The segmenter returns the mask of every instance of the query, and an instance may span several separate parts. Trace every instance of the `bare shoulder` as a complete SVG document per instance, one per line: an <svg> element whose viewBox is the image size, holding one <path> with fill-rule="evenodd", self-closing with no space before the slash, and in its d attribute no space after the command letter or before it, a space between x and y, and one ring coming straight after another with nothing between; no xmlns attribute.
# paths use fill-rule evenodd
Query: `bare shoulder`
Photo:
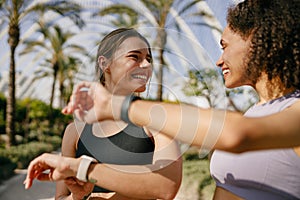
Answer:
<svg viewBox="0 0 300 200"><path fill-rule="evenodd" d="M296 128L300 131L299 123L300 113L300 99L298 100L290 106L280 112L274 114L274 117L271 116L266 119L271 118L270 122L272 123L272 126L276 127L276 124L280 126L285 127L285 129Z"/></svg>
<svg viewBox="0 0 300 200"><path fill-rule="evenodd" d="M300 99L296 101L290 108L300 111Z"/></svg>
<svg viewBox="0 0 300 200"><path fill-rule="evenodd" d="M68 124L65 130L62 142L62 154L66 156L74 156L77 148L77 145L80 135L81 134L84 127L85 123L79 122L75 122L77 123L71 122L73 123Z"/></svg>
<svg viewBox="0 0 300 200"><path fill-rule="evenodd" d="M284 113L286 110L286 113L295 115L299 116L300 114L300 99L298 100L289 107L284 110Z"/></svg>
<svg viewBox="0 0 300 200"><path fill-rule="evenodd" d="M71 137L78 136L80 135L85 125L85 123L83 122L73 122L69 124L68 124L65 130L65 134L64 134L66 137L71 136Z"/></svg>

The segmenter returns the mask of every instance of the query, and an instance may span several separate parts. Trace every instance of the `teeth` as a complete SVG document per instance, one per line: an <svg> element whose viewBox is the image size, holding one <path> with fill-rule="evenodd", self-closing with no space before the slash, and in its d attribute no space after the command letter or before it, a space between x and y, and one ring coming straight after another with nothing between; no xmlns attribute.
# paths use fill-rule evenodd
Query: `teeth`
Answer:
<svg viewBox="0 0 300 200"><path fill-rule="evenodd" d="M221 72L223 72L223 76L224 75L230 72L230 70L228 69L226 69Z"/></svg>
<svg viewBox="0 0 300 200"><path fill-rule="evenodd" d="M148 79L147 76L143 75L133 75L133 78L141 79L146 80Z"/></svg>

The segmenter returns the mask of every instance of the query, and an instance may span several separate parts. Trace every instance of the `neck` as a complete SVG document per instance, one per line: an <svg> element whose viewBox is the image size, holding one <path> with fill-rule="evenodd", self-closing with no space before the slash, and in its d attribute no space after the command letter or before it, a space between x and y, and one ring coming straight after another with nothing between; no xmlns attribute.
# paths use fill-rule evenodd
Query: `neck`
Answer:
<svg viewBox="0 0 300 200"><path fill-rule="evenodd" d="M105 87L111 94L124 96L129 95L133 93L134 93L134 91L128 90L123 89L125 88L120 89L113 87L115 88L112 88L106 85Z"/></svg>
<svg viewBox="0 0 300 200"><path fill-rule="evenodd" d="M263 74L258 81L255 86L255 90L256 90L259 96L259 100L258 104L262 104L274 99L275 99L290 93L295 90L293 89L295 88L288 88L283 85L281 81L278 77L271 80L268 79L267 74L263 73Z"/></svg>

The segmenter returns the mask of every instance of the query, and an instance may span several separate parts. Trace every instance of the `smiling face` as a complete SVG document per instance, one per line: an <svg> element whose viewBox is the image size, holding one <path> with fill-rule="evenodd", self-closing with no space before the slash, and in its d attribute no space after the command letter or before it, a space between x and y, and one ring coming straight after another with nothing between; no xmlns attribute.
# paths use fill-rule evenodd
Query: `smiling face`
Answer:
<svg viewBox="0 0 300 200"><path fill-rule="evenodd" d="M152 74L152 70L151 57L148 45L141 39L137 37L130 37L123 41L114 54L112 60L102 67L104 68L105 84L106 88L111 92L116 94L125 95L134 92L142 92L146 90L146 85Z"/></svg>
<svg viewBox="0 0 300 200"><path fill-rule="evenodd" d="M245 40L238 34L234 32L227 26L224 30L220 43L224 52L222 54L215 65L219 66L222 70L225 82L225 86L228 88L232 88L237 87L244 85L253 85L252 80L249 80L249 77L247 75L247 67L245 63L245 58L247 55L250 45L250 37Z"/></svg>

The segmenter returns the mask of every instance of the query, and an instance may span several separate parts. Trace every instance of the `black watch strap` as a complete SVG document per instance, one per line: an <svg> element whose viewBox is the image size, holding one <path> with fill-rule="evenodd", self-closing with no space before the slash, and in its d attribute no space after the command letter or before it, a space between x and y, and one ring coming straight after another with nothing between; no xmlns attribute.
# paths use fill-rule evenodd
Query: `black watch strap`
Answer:
<svg viewBox="0 0 300 200"><path fill-rule="evenodd" d="M121 111L121 120L129 124L133 124L132 123L129 118L128 113L129 108L132 102L138 100L142 99L141 98L137 96L133 95L127 95L122 104Z"/></svg>

